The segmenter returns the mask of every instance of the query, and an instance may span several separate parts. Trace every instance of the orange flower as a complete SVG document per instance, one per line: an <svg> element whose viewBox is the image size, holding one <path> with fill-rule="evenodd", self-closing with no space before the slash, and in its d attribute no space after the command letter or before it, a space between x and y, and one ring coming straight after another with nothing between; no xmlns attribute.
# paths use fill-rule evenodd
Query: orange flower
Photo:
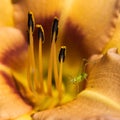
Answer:
<svg viewBox="0 0 120 120"><path fill-rule="evenodd" d="M119 29L119 22L120 24L119 16L120 4L119 0L100 1L92 0L91 2L82 0L75 0L77 1L69 0L57 0L59 1L51 0L38 0L34 1L24 0L12 0L10 4L10 0L5 0L2 5L8 3L9 12L5 7L5 11L0 5L0 10L3 10L3 14L0 15L1 20L0 23L1 28L0 29L0 71L0 83L1 81L0 90L1 98L0 107L0 119L32 119L30 116L34 111L33 119L38 120L43 119L47 117L47 119L75 119L105 115L118 116L120 112L118 98L116 92L119 88L119 85L113 93L113 97L107 90L108 86L103 87L97 79L99 78L105 83L112 85L113 81L109 83L106 79L109 80L112 76L107 76L105 80L99 76L99 72L103 71L103 74L107 72L104 68L109 72L113 71L108 67L112 62L113 68L115 65L117 70L119 66L115 64L119 57L115 57L115 60L111 61L105 57L100 58L100 62L91 66L88 72L88 80L87 86L85 90L81 88L83 90L76 99L65 105L46 112L36 113L39 110L54 107L59 104L69 101L75 97L76 97L75 91L73 88L74 84L72 83L68 84L68 76L75 76L81 72L82 58L88 58L92 55L98 53L106 52L108 48L115 46L116 47L120 47L120 45L118 44L120 37L118 33ZM35 59L32 51L34 46L39 47L37 44L33 45L31 41L33 32L28 29L30 43L28 46L27 37L27 17L28 11L32 11L34 15L36 24L41 24L43 28L40 26L36 27L42 31L44 27L45 35L45 42L43 45L43 74L38 75L38 71L41 70L41 66L36 68L33 64L39 64L38 56L41 58L38 54L38 50L35 49ZM52 72L49 62L48 62L50 57L52 62L53 61L54 66L56 65L56 50L58 52L61 45L65 45L67 48L67 53L64 65L63 74L63 84L60 84L57 80L55 81L56 85L52 84L47 86L47 80L46 73L48 69L48 76ZM54 54L53 58L48 55L50 52L50 45L51 27L55 16L59 19L59 30L57 38L58 38L57 43L52 47L51 45L51 54ZM41 78L44 80L43 85L44 90L41 94L41 87L36 80L37 76L38 78L42 75L46 77ZM61 80L62 67L61 60L61 53L60 56L60 67L59 80ZM108 65L105 62L105 67L100 67L102 63L102 59L107 59ZM110 54L110 60L117 54L112 51ZM51 94L49 87L52 86L52 91L53 97L49 96ZM116 84L112 87L110 87L110 92L114 90L114 86L118 86ZM54 40L54 35L57 31L53 31L52 37ZM115 75L112 79L119 79ZM97 106L97 108L93 110L92 105L95 107ZM36 37L34 37L34 41L38 41ZM62 98L59 98L61 93L63 94ZM63 93L61 92L60 88L62 87ZM53 71L56 72L56 67L55 67ZM95 87L92 91L91 86ZM36 30L34 36L37 36ZM57 47L55 52L55 45ZM91 82L89 81L93 81L93 86ZM88 104L87 108L85 104ZM73 93L70 91L74 90ZM98 78L95 77L98 75ZM83 87L82 82L81 85ZM57 89L57 85L59 86ZM110 69L111 71L107 70Z"/></svg>

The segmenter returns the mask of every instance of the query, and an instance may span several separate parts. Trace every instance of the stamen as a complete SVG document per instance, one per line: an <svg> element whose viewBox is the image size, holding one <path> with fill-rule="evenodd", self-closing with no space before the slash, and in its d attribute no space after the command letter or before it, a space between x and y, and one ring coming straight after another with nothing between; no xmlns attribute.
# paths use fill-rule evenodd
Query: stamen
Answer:
<svg viewBox="0 0 120 120"><path fill-rule="evenodd" d="M43 68L42 63L42 44L44 41L44 31L41 25L36 25L36 26L38 29L38 33L39 47L39 66L40 80L40 85L39 83L40 87L40 91L43 92L44 92L44 88L43 79L43 70L42 66Z"/></svg>
<svg viewBox="0 0 120 120"><path fill-rule="evenodd" d="M53 47L54 54L53 59L54 57L53 61L54 65L54 74L56 86L57 90L58 88L58 73L57 62L56 49L56 44L58 32L58 22L59 22L57 18L55 16L52 28L52 40L54 48Z"/></svg>
<svg viewBox="0 0 120 120"><path fill-rule="evenodd" d="M56 18L54 18L54 20L52 28L52 43L50 53L50 58L48 72L48 94L51 95L52 95L52 60L54 64L53 63L54 69L54 74L56 86L58 89L58 72L57 65L56 50L56 43L58 32L58 19Z"/></svg>
<svg viewBox="0 0 120 120"><path fill-rule="evenodd" d="M59 96L59 100L61 100L62 96L62 75L63 63L65 59L65 57L66 47L64 46L62 46L59 54L59 60L60 64L59 77L59 82L58 87L59 85L58 90Z"/></svg>
<svg viewBox="0 0 120 120"><path fill-rule="evenodd" d="M29 42L28 49L29 49L29 53L28 53L29 55L28 55L30 57L29 59L30 59L30 69L33 69L31 70L34 73L34 80L33 81L37 84L37 81L36 81L36 68L35 69L34 44L33 44L33 30L34 30L34 19L33 19L33 14L31 12L28 13L28 35L29 37L28 38L29 40L28 41ZM30 74L31 74L31 71ZM31 54L30 53L31 53ZM31 76L31 75L30 75ZM35 85L35 84L34 85ZM34 87L35 87L35 86Z"/></svg>

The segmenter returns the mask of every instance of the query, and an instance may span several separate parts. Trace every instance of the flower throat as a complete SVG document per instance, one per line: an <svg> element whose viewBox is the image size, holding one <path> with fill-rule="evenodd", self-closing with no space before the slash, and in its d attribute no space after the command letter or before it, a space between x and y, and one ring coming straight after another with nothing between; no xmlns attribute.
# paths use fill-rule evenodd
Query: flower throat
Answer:
<svg viewBox="0 0 120 120"><path fill-rule="evenodd" d="M55 17L53 21L51 32L51 44L49 58L48 60L47 77L43 77L43 51L43 44L45 40L44 31L43 26L38 24L35 26L33 15L30 11L28 14L28 56L27 75L27 86L25 89L26 92L22 91L21 93L23 97L27 98L27 99L32 104L35 109L35 110L39 110L48 109L65 103L74 99L79 92L80 82L86 79L87 74L83 72L85 71L81 69L83 73L79 74L75 77L70 80L67 76L63 76L63 65L65 60L66 52L66 46L61 46L58 57L56 54L56 45L58 33L58 24L59 22L57 18ZM35 27L36 27L37 30L37 34L38 48L37 52L34 51L34 42L33 35ZM84 66L85 61L83 61L82 69ZM34 56L36 55L35 53L37 53L37 57ZM59 61L59 65L58 63Z"/></svg>
<svg viewBox="0 0 120 120"><path fill-rule="evenodd" d="M58 58L59 62L59 73L58 70L57 61L56 50L56 46L58 31L58 22L59 22L57 18L55 17L53 22L52 29L52 36L50 52L50 56L48 62L48 75L47 80L44 80L43 75L43 68L42 63L43 65L42 52L42 44L43 44L45 39L44 35L44 31L42 26L37 24L36 26L37 30L37 38L39 42L38 60L39 62L38 66L38 70L37 71L36 66L34 52L34 45L33 34L35 25L33 15L30 11L28 14L28 70L27 75L28 85L32 95L33 93L34 95L34 100L33 100L35 103L37 98L38 103L41 103L41 96L48 97L46 98L55 97L56 95L59 104L60 104L63 97L62 90L63 89L62 82L62 74L63 64L65 59L66 47L64 46L61 47ZM52 82L52 80L54 77L55 87L53 87Z"/></svg>

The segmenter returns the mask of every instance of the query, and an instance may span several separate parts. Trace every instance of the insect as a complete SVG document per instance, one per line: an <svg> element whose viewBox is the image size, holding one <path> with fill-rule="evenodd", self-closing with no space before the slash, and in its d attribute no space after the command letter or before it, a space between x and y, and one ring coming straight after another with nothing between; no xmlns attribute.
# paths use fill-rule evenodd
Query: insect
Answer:
<svg viewBox="0 0 120 120"><path fill-rule="evenodd" d="M87 73L85 72L85 68L88 61L85 59L83 59L83 62L81 66L81 70L79 71L81 71L77 76L72 79L71 80L72 83L77 84L78 84L87 78Z"/></svg>
<svg viewBox="0 0 120 120"><path fill-rule="evenodd" d="M79 83L86 79L87 77L87 73L84 73L84 72L80 74L72 79L71 82L75 84L78 83Z"/></svg>

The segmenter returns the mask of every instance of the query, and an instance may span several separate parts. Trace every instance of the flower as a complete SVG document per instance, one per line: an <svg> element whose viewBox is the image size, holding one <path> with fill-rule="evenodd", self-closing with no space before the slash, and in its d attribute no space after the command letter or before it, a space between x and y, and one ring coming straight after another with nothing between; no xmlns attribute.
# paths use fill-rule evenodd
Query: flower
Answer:
<svg viewBox="0 0 120 120"><path fill-rule="evenodd" d="M42 94L38 95L39 91L39 87L34 89L31 93L31 85L30 86L27 84L32 82L28 81L26 74L27 70L31 70L28 73L28 77L32 78L38 71L35 72L34 65L33 63L37 63L37 59L35 62L28 61L31 63L28 65L32 65L32 69L27 69L27 55L31 55L29 58L33 60L33 54L30 45L28 45L26 36L27 34L27 14L30 9L34 13L36 24L41 23L45 31L46 43L44 47L43 62L44 67L43 72L46 71L48 64L48 53L50 50L49 45L50 47L51 42L49 41L51 32L50 33L50 28L53 20L55 16L59 18L59 28L57 52L59 46L63 45L67 46L67 55L64 66L63 77L70 76L68 75L75 76L81 67L82 58L87 58L96 53L101 53L107 44L107 49L112 46L119 46L111 44L115 36L118 41L119 35L117 38L116 35L119 30L119 0L110 0L109 2L101 0L99 4L94 0L90 2L88 7L88 1L84 1L76 0L78 1L68 0L63 1L61 0L57 1L53 0L44 1L44 0L31 1L31 2L27 0L23 1L18 0L18 1L13 0L11 5L13 9L14 22L15 28L2 27L0 31L1 45L0 55L1 83L1 89L5 91L4 95L2 92L1 93L1 97L2 95L6 96L1 98L0 119L26 119L26 116L21 116L25 114L29 115L33 112L33 108L35 104L35 109L41 109L39 106L39 98L41 104L43 101L43 108L45 104L46 105L44 100L48 99L48 103L52 103L49 100L53 100L54 105L53 106L59 103L56 99L51 99L46 98L45 94L41 95ZM69 113L74 115L73 118L80 114L76 110L72 108L78 104L79 106L79 101L83 97L79 97L75 100L65 106L70 105L70 111L74 110L76 112ZM60 117L57 111L62 108L62 112L60 112L60 115L64 114L64 109L61 106L52 110L51 109L52 119L57 119ZM33 119L41 119L41 113L37 113L33 115ZM98 74L91 73L92 69L88 72L88 82L90 80L89 76L94 76ZM28 33L31 40L33 32L28 29ZM42 27L38 25L38 29L40 29L42 36L44 36ZM114 110L110 108L111 112L107 112L113 116ZM30 48L32 55L26 51ZM64 51L66 47L62 47L61 51ZM36 87L34 85L38 85L37 81L32 87ZM96 99L92 99L92 101L87 101L91 103ZM45 112L45 118L49 112ZM92 7L95 11L90 11ZM120 111L115 110L115 114ZM6 23L1 22L2 26ZM39 54L36 51L35 56ZM65 116L61 116L65 119L67 114ZM98 68L94 71L98 72ZM100 105L102 101L97 103ZM27 119L31 119L28 115ZM70 85L70 90L73 90ZM89 115L87 112L85 116ZM101 67L100 70L104 70ZM54 91L55 95L56 93L55 89ZM14 100L17 103L13 103ZM9 101L12 104L8 104ZM108 105L106 102L104 105ZM110 41L111 37L113 39ZM94 93L92 93L94 98ZM4 42L1 41L4 39ZM7 25L13 24L11 23ZM62 53L62 57L64 56ZM37 4L40 3L41 5ZM57 19L54 20L57 21ZM56 31L53 32L56 33ZM61 62L61 56L60 59ZM35 80L35 78L32 79ZM97 108L100 109L100 107ZM80 95L81 95L84 91Z"/></svg>

